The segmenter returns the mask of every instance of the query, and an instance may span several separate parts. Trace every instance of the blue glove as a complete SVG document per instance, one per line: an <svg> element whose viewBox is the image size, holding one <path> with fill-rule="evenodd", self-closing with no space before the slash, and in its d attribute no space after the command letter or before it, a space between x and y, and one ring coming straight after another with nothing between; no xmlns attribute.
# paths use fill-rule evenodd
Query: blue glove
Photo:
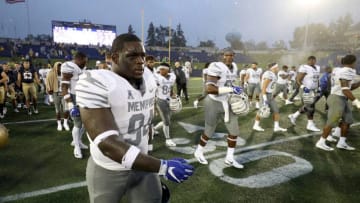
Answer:
<svg viewBox="0 0 360 203"><path fill-rule="evenodd" d="M304 93L310 93L310 89L309 89L306 87L303 88Z"/></svg>
<svg viewBox="0 0 360 203"><path fill-rule="evenodd" d="M181 158L173 158L175 159L165 160L161 160L161 164L159 174L160 175L164 176L165 179L170 180L174 182L180 183L186 180L192 175L194 170L193 166L189 165L186 160L185 160Z"/></svg>
<svg viewBox="0 0 360 203"><path fill-rule="evenodd" d="M80 112L78 107L77 106L73 106L75 107L71 108L69 112L71 117L80 117Z"/></svg>
<svg viewBox="0 0 360 203"><path fill-rule="evenodd" d="M238 86L234 86L232 87L233 89L233 93L236 94L241 94L243 91L242 87Z"/></svg>

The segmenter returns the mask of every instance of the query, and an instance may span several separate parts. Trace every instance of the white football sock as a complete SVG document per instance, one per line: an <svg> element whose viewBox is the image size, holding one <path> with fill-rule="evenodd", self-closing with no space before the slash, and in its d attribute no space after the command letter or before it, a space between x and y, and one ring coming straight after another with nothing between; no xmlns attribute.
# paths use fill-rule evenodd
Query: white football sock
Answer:
<svg viewBox="0 0 360 203"><path fill-rule="evenodd" d="M300 114L299 110L298 112L297 110L293 115L294 118L297 118Z"/></svg>
<svg viewBox="0 0 360 203"><path fill-rule="evenodd" d="M274 124L274 128L279 128L279 121L275 121Z"/></svg>
<svg viewBox="0 0 360 203"><path fill-rule="evenodd" d="M226 158L229 159L234 159L234 152L235 148L232 148L228 147L227 149L227 153Z"/></svg>
<svg viewBox="0 0 360 203"><path fill-rule="evenodd" d="M60 125L61 125L61 120L57 120L57 124Z"/></svg>
<svg viewBox="0 0 360 203"><path fill-rule="evenodd" d="M158 130L163 126L163 122L162 121L160 122L159 123L155 125L154 129L157 130Z"/></svg>
<svg viewBox="0 0 360 203"><path fill-rule="evenodd" d="M80 128L74 126L72 130L72 135L74 143L74 146L79 146L80 138Z"/></svg>
<svg viewBox="0 0 360 203"><path fill-rule="evenodd" d="M170 139L169 130L169 126L163 125L163 129L164 135L166 139Z"/></svg>

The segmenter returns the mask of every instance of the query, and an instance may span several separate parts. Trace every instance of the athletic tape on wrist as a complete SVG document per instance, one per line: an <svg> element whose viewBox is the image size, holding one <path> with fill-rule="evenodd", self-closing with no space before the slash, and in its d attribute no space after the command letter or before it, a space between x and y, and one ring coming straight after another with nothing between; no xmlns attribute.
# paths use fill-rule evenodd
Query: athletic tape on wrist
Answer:
<svg viewBox="0 0 360 203"><path fill-rule="evenodd" d="M61 81L61 84L70 84L70 81Z"/></svg>
<svg viewBox="0 0 360 203"><path fill-rule="evenodd" d="M117 135L118 137L119 133L119 132L115 130L109 130L107 131L106 131L98 135L93 141L94 144L97 145L108 137L113 135Z"/></svg>
<svg viewBox="0 0 360 203"><path fill-rule="evenodd" d="M231 87L219 87L218 90L218 94L223 94L233 92L233 88Z"/></svg>
<svg viewBox="0 0 360 203"><path fill-rule="evenodd" d="M136 158L140 152L140 149L132 145L130 147L125 154L122 159L122 166L123 164L125 168L130 169L131 169L133 165Z"/></svg>
<svg viewBox="0 0 360 203"><path fill-rule="evenodd" d="M165 175L167 170L167 161L163 160L159 160L161 161L159 170L158 174L161 175Z"/></svg>

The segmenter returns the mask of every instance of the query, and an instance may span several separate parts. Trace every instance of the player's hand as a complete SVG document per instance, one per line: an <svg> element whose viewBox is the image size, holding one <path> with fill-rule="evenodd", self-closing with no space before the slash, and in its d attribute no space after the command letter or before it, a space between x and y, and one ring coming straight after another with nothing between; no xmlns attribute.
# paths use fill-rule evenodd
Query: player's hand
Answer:
<svg viewBox="0 0 360 203"><path fill-rule="evenodd" d="M80 117L80 112L78 107L73 105L73 103L71 102L69 102L68 105L69 112L71 117Z"/></svg>
<svg viewBox="0 0 360 203"><path fill-rule="evenodd" d="M305 93L310 93L310 89L306 87L303 87L304 94Z"/></svg>
<svg viewBox="0 0 360 203"><path fill-rule="evenodd" d="M360 108L360 101L357 99L356 99L351 103L358 108L359 110Z"/></svg>
<svg viewBox="0 0 360 203"><path fill-rule="evenodd" d="M193 166L189 165L186 160L185 160L181 158L173 158L175 159L165 160L161 160L161 164L160 168L159 175L164 176L165 179L170 180L174 182L180 183L186 180L192 175L194 170Z"/></svg>
<svg viewBox="0 0 360 203"><path fill-rule="evenodd" d="M232 87L233 89L233 93L236 94L241 94L243 91L242 87L238 86L234 86Z"/></svg>

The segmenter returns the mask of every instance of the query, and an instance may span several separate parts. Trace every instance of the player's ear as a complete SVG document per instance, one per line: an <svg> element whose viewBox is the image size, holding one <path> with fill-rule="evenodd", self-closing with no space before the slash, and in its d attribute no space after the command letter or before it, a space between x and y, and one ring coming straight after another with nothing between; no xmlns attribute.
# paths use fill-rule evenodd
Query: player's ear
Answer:
<svg viewBox="0 0 360 203"><path fill-rule="evenodd" d="M119 57L119 53L117 52L111 54L112 61L113 63L118 64Z"/></svg>

